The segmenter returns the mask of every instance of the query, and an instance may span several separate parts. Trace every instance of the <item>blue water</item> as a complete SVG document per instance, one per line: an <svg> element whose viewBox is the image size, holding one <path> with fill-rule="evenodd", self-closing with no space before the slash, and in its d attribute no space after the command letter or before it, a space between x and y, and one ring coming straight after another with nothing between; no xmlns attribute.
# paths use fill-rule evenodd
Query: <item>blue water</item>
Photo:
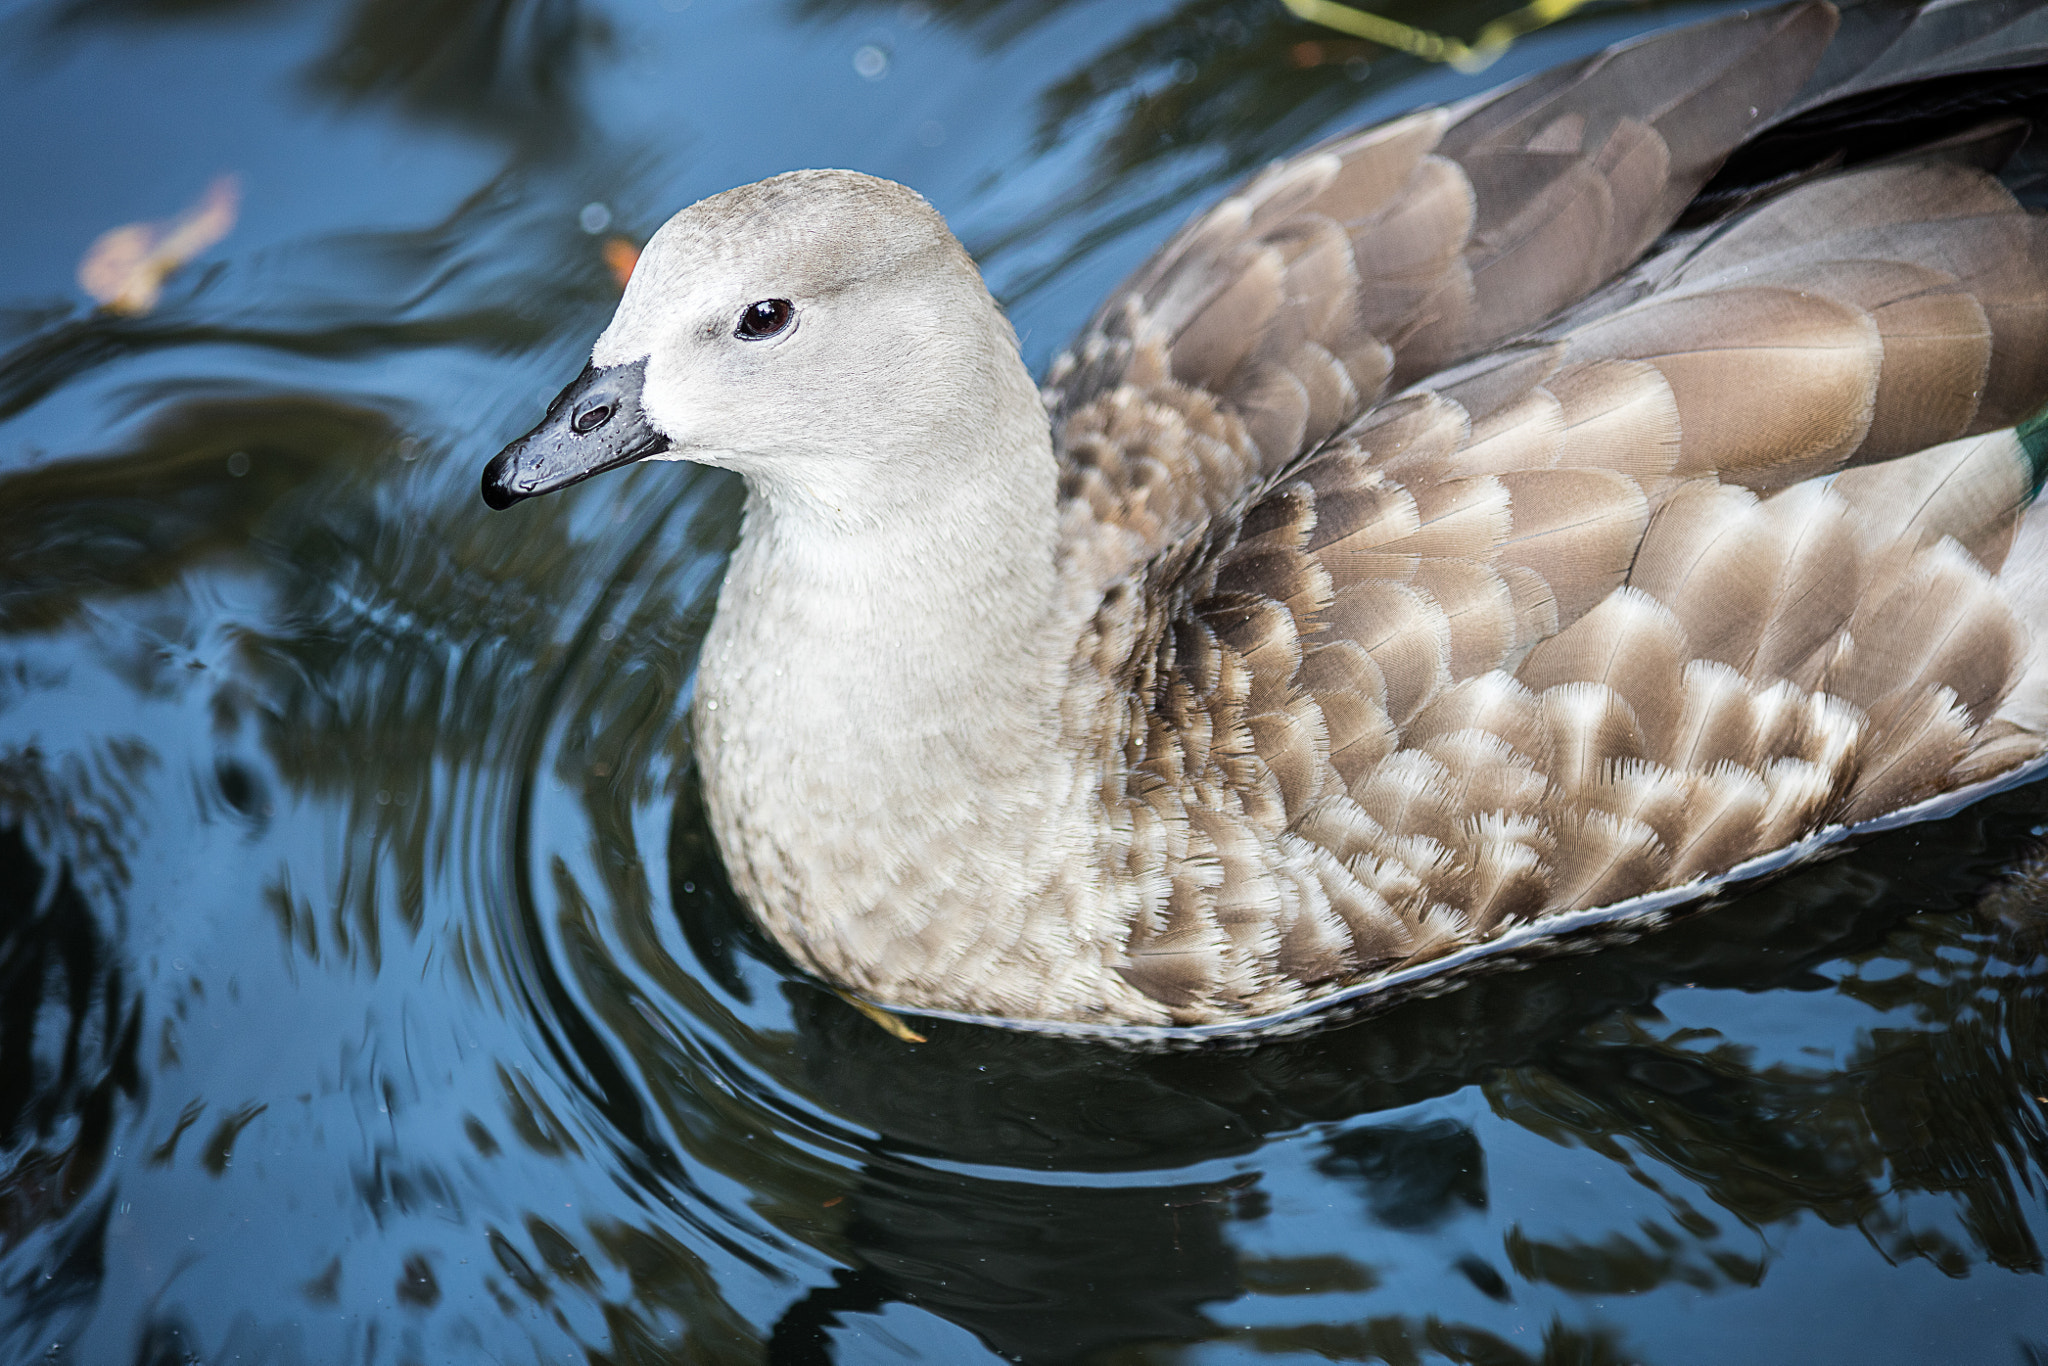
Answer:
<svg viewBox="0 0 2048 1366"><path fill-rule="evenodd" d="M1042 364L1121 275L1237 173L1331 130L1472 90L1712 6L1605 7L1528 38L1483 76L1460 76L1307 28L1266 0L965 0L922 6L843 0L18 0L0 11L0 1160L0 1362L585 1362L2047 1362L2048 791L2024 788L1943 824L1897 834L1636 943L1553 961L1315 1036L1253 1049L1149 1056L954 1026L904 1045L789 968L751 928L723 882L699 813L684 719L693 652L738 511L733 485L678 465L639 469L492 515L476 497L479 467L577 370L618 293L601 253L699 196L798 165L846 165L913 183L956 224ZM139 318L93 312L72 275L101 231L181 210L219 173L240 177L240 220ZM1465 35L1506 5L1388 7Z"/></svg>

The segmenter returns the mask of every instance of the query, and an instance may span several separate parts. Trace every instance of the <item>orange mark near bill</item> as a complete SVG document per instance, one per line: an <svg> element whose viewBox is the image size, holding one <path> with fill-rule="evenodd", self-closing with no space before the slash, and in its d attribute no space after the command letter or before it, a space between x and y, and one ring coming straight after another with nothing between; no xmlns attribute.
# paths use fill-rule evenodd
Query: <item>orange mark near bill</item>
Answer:
<svg viewBox="0 0 2048 1366"><path fill-rule="evenodd" d="M602 249L604 261L612 273L619 287L624 290L639 259L640 249L625 237L611 236L604 241Z"/></svg>
<svg viewBox="0 0 2048 1366"><path fill-rule="evenodd" d="M108 311L128 315L147 314L158 302L165 279L190 260L224 238L236 224L240 197L238 179L232 175L217 176L196 204L171 220L122 225L99 236L80 263L77 279L82 288Z"/></svg>

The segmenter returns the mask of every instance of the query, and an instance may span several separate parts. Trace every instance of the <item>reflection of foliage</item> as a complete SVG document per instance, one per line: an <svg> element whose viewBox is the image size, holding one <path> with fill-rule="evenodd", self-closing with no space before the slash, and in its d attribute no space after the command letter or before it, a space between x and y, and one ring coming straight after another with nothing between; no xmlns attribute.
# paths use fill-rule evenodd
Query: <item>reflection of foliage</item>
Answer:
<svg viewBox="0 0 2048 1366"><path fill-rule="evenodd" d="M1329 1360L1376 1361L1412 1366L1434 1358L1465 1366L1620 1366L1641 1360L1622 1349L1614 1334L1605 1330L1581 1331L1553 1321L1543 1330L1541 1351L1536 1353L1502 1336L1466 1325L1447 1324L1432 1315L1421 1319L1385 1314L1354 1323L1324 1323L1252 1329L1225 1335L1226 1339L1246 1342L1262 1354L1313 1354Z"/></svg>
<svg viewBox="0 0 2048 1366"><path fill-rule="evenodd" d="M67 754L54 764L35 744L0 753L0 826L30 838L45 857L81 871L95 892L116 893L129 882L128 854L137 836L137 790L144 773L158 764L151 747L139 738L117 736L99 740L86 755ZM31 896L35 881L13 883L16 895Z"/></svg>
<svg viewBox="0 0 2048 1366"><path fill-rule="evenodd" d="M412 117L455 125L484 136L557 147L572 141L587 119L577 100L585 53L607 49L611 36L603 19L586 13L581 0L351 0L327 51L306 74L312 88L348 103L390 100ZM35 18L40 34L59 39L100 27L203 21L285 6L293 0L55 0Z"/></svg>
<svg viewBox="0 0 2048 1366"><path fill-rule="evenodd" d="M1420 59L1300 21L1274 0L1183 0L1166 14L1129 28L1043 90L1033 150L1042 155L1087 137L1092 143L1091 168L1074 186L996 236L969 244L985 259L1085 223L1070 245L1005 290L1013 301L1056 277L1081 256L1143 223L1184 214L1191 198L1299 145L1350 109L1411 79L1427 66ZM943 0L927 6L934 18L977 35L993 47L1046 20L1062 6L1014 0ZM1370 6L1378 14L1413 26L1466 37L1521 6L1515 0L1392 0ZM801 0L797 13L819 21L896 8L894 0ZM1637 0L1636 11L1660 9L1673 0Z"/></svg>
<svg viewBox="0 0 2048 1366"><path fill-rule="evenodd" d="M103 1277L103 1243L110 1195L85 1208L98 1189L123 1112L144 1089L137 1058L143 1016L139 994L128 984L116 944L123 918L112 912L130 880L129 859L138 838L143 779L159 762L151 747L135 737L111 736L53 760L34 744L0 753L0 1256L30 1246L0 1290L12 1309L0 1317L0 1355L26 1357L59 1316L87 1310Z"/></svg>
<svg viewBox="0 0 2048 1366"><path fill-rule="evenodd" d="M1343 1131L1329 1139L1328 1154L1317 1162L1318 1169L1327 1175L1360 1185L1374 1221L1389 1228L1424 1228L1443 1222L1461 1207L1481 1210L1487 1203L1483 1148L1469 1129L1445 1119L1415 1126L1381 1125Z"/></svg>
<svg viewBox="0 0 2048 1366"><path fill-rule="evenodd" d="M1036 142L1041 152L1069 140L1106 105L1120 105L1121 119L1097 147L1097 166L1104 175L1128 174L1172 151L1210 145L1234 168L1295 145L1309 131L1358 100L1362 83L1379 86L1415 70L1409 59L1393 58L1384 74L1367 63L1392 56L1368 44L1335 37L1291 18L1276 6L1232 0L1186 0L1177 11L1126 33L1119 42L1044 91Z"/></svg>
<svg viewBox="0 0 2048 1366"><path fill-rule="evenodd" d="M1116 1345L1193 1339L1209 1334L1199 1306L1235 1297L1239 1282L1236 1256L1224 1232L1239 1183L1110 1189L1063 1188L983 1180L974 1183L890 1163L848 1198L852 1212L842 1234L858 1248L861 1262L791 1307L776 1325L770 1360L824 1360L817 1347L829 1326L903 1299L969 1328L1007 1360L1037 1363L1087 1362Z"/></svg>
<svg viewBox="0 0 2048 1366"><path fill-rule="evenodd" d="M108 1159L123 1099L133 1102L142 1086L136 1057L141 1025L140 1001L127 985L111 940L62 863L51 869L37 856L17 825L0 823L0 1254L47 1234L36 1256L21 1259L0 1292L13 1306L0 1326L0 1351L12 1346L26 1360L29 1342L51 1326L56 1315L85 1309L96 1293L102 1273L107 1198L86 1218L66 1218L93 1192Z"/></svg>
<svg viewBox="0 0 2048 1366"><path fill-rule="evenodd" d="M1960 922L1923 917L1904 922L1879 951L1850 959L1875 971L1887 1027L1872 1029L1837 1069L1756 1063L1747 1049L1642 1015L1605 1021L1549 1055L1544 1065L1505 1072L1489 1088L1503 1114L1558 1141L1583 1143L1640 1175L1638 1152L1696 1182L1723 1209L1756 1226L1783 1222L1806 1210L1831 1223L1858 1227L1894 1261L1921 1256L1953 1275L1980 1259L2012 1270L2040 1271L2043 1257L2028 1221L2022 1172L2048 1170L2048 1142L2038 1098L2048 1091L2048 1023L2033 954L2006 955L1997 937ZM1914 1217L1918 1192L1951 1199L1960 1228L1946 1232ZM1721 1267L1738 1282L1759 1274L1739 1265ZM1862 983L1852 975L1837 990L1858 997ZM1680 1223L1698 1220L1688 1205L1674 1203ZM1564 1249L1552 1249L1548 1266L1572 1261Z"/></svg>
<svg viewBox="0 0 2048 1366"><path fill-rule="evenodd" d="M582 50L603 44L609 36L600 22L584 14L579 0L357 0L330 52L317 63L311 75L316 87L352 102L391 98L416 117L455 122L479 132L543 142L565 142L582 120L574 104Z"/></svg>
<svg viewBox="0 0 2048 1366"><path fill-rule="evenodd" d="M479 514L434 518L402 536L370 498L333 499L273 532L269 553L282 595L276 626L247 634L242 642L266 749L284 784L303 794L338 799L349 808L348 846L326 927L327 948L375 967L383 916L394 908L409 930L419 930L426 898L460 848L451 844L439 784L475 781L475 771L529 741L532 674L555 652L555 615L562 607L559 580L568 567L559 516L528 519L545 523L511 548ZM280 889L274 901L303 952L317 961L322 934Z"/></svg>
<svg viewBox="0 0 2048 1366"><path fill-rule="evenodd" d="M1373 93L1414 74L1420 62L1311 28L1264 0L1186 0L1172 12L1130 31L1042 92L1034 149L1042 155L1102 123L1108 125L1094 138L1093 167L1075 189L1050 201L993 240L973 244L979 255L991 255L1036 239L1059 223L1117 206L1107 219L1094 223L1067 253L1012 289L1024 293L1091 249L1153 218L1184 213L1191 196L1297 146L1317 128Z"/></svg>
<svg viewBox="0 0 2048 1366"><path fill-rule="evenodd" d="M395 442L388 418L326 399L205 400L182 408L154 425L136 452L118 457L56 464L0 479L0 557L9 564L8 582L0 590L0 630L49 629L73 615L87 594L144 592L169 584L206 557L245 545L256 521L282 496L327 463L368 465L372 453Z"/></svg>
<svg viewBox="0 0 2048 1366"><path fill-rule="evenodd" d="M506 349L538 340L543 329L508 308L484 308L465 315L393 322L388 313L372 322L364 315L382 310L358 305L352 318L323 317L318 327L299 332L247 321L195 323L174 313L138 319L103 313L76 320L50 315L46 324L14 350L0 356L0 419L10 418L61 386L77 381L89 371L130 357L182 347L237 345L333 360L399 353L413 348L465 343ZM315 303L299 312L333 313Z"/></svg>
<svg viewBox="0 0 2048 1366"><path fill-rule="evenodd" d="M666 468L640 478L660 496L635 498L633 476L614 476L611 505L584 495L535 503L502 518L483 511L466 476L451 497L422 498L432 479L391 478L420 447L378 410L295 396L181 402L149 426L127 452L16 476L23 516L19 617L59 624L132 594L195 578L211 558L266 583L263 618L235 623L233 649L196 680L213 688L208 714L218 736L253 730L266 773L230 755L214 762L221 798L246 817L267 809L268 773L297 798L331 801L339 810L340 854L335 885L297 885L287 864L265 894L293 957L377 966L391 924L418 934L430 905L459 910L478 903L473 880L524 860L515 818L552 725L576 717L561 740L563 777L585 786L608 834L630 849L632 805L656 798L654 773L681 742L675 721L701 622L687 606L712 581L735 504L702 493L731 486ZM531 1272L503 1283L504 1293L589 1294L575 1257L609 1258L648 1298L618 1313L619 1343L646 1327L652 1344L666 1304L687 1305L692 1326L724 1318L733 1342L751 1341L694 1257L652 1261L661 1228L609 1227L600 1246L572 1255L576 1233L531 1223L492 1238L500 1260ZM535 980L505 982L503 952L484 916L434 923L457 976L511 1005ZM569 1163L588 1131L537 1091L506 1086L504 1113L525 1149ZM93 556L64 529L125 527L124 557ZM713 1161L754 1156L736 1129L691 1121L684 1132L710 1131ZM601 1063L570 1002L543 993L573 1047ZM618 866L617 899L645 910L652 898L636 866ZM25 761L4 772L26 792L39 771ZM232 1143L239 1112L219 1120L213 1149ZM617 1113L610 1130L642 1138L629 1113ZM670 515L693 502L709 508L701 520ZM688 1186L673 1160L661 1179ZM544 986L556 964L532 964Z"/></svg>
<svg viewBox="0 0 2048 1366"><path fill-rule="evenodd" d="M622 1306L607 1319L612 1338L608 1351L591 1351L592 1366L669 1366L680 1359L709 1366L748 1366L761 1360L759 1331L728 1303L698 1255L659 1224L651 1221L643 1226L611 1221L591 1229L593 1242L605 1261L625 1272L631 1286L630 1307Z"/></svg>
<svg viewBox="0 0 2048 1366"><path fill-rule="evenodd" d="M546 500L495 518L468 500L411 517L402 535L374 498L333 499L269 533L269 552L282 596L275 629L249 633L242 642L262 714L264 742L282 779L298 792L339 797L352 806L350 849L329 928L336 948L376 961L379 917L392 904L416 932L427 893L465 850L451 841L449 785L461 782L476 804L464 818L504 819L517 797L503 786L526 772L561 701L559 670L593 649L591 683L604 695L570 711L584 722L570 741L579 780L609 792L616 775L646 775L655 752L676 742L672 716L689 675L688 616L670 590L690 591L690 576L655 551L701 561L704 547L686 531L664 543L669 511L692 498L693 480L667 471L664 494L596 543L574 533L575 500ZM272 901L302 949L318 936L282 891ZM616 697L636 738L624 753L605 733ZM619 638L598 648L599 615ZM627 787L618 797L643 800L652 794Z"/></svg>

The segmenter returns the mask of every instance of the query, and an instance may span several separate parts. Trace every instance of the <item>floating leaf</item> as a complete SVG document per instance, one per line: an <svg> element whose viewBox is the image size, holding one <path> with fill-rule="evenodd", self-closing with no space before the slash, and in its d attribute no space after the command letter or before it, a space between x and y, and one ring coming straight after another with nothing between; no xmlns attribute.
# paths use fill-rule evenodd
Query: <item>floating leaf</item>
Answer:
<svg viewBox="0 0 2048 1366"><path fill-rule="evenodd" d="M107 310L132 316L146 313L156 306L165 278L194 257L224 238L235 225L239 203L239 184L232 174L217 177L194 206L169 221L126 224L103 233L93 244L79 265L78 280L82 288Z"/></svg>
<svg viewBox="0 0 2048 1366"><path fill-rule="evenodd" d="M613 236L606 239L602 247L604 261L611 271L619 287L623 290L626 286L639 257L640 251L630 240L619 236Z"/></svg>
<svg viewBox="0 0 2048 1366"><path fill-rule="evenodd" d="M929 1042L927 1037L915 1031L902 1019L890 1011L863 1000L845 991L835 989L834 993L893 1037L904 1042L918 1044Z"/></svg>

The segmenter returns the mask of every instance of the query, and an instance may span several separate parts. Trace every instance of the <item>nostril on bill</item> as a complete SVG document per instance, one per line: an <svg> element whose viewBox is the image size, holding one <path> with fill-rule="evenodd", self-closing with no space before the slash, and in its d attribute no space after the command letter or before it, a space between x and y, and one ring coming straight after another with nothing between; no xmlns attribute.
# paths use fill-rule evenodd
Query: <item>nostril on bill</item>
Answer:
<svg viewBox="0 0 2048 1366"><path fill-rule="evenodd" d="M572 422L572 428L579 435L586 434L603 425L611 416L613 410L611 404L601 404L576 414Z"/></svg>

